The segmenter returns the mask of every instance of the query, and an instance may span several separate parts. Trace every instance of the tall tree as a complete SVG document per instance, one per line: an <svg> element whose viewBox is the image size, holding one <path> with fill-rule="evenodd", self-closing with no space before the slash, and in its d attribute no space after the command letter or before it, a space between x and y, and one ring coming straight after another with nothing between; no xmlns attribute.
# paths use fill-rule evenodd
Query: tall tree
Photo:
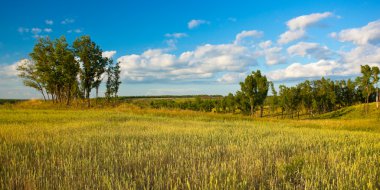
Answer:
<svg viewBox="0 0 380 190"><path fill-rule="evenodd" d="M378 67L374 66L373 68L372 66L372 74L373 84L375 85L376 91L375 90L376 94L376 106L378 110L379 106L379 92L378 88L379 76L380 71Z"/></svg>
<svg viewBox="0 0 380 190"><path fill-rule="evenodd" d="M263 117L264 103L268 93L270 83L268 81L266 76L261 75L261 72L258 70L254 75L254 79L256 80L257 88L257 92L255 100L255 104L259 106L260 108L260 117Z"/></svg>
<svg viewBox="0 0 380 190"><path fill-rule="evenodd" d="M57 74L61 75L58 77L61 84L60 91L59 89L60 94L65 96L67 105L70 105L70 101L72 98L73 91L76 89L75 85L77 85L77 79L79 72L79 64L75 59L73 51L70 49L65 37L63 35L62 37L56 40L54 44L54 46L56 62L58 62L57 67L58 67L60 72Z"/></svg>
<svg viewBox="0 0 380 190"><path fill-rule="evenodd" d="M35 65L34 63L26 59L23 60L22 59L17 67L17 71L20 73L18 75L21 79L22 77L23 83L24 85L35 89L41 93L45 101L46 99L46 97L44 92L44 88L42 82L42 80L39 75Z"/></svg>
<svg viewBox="0 0 380 190"><path fill-rule="evenodd" d="M106 71L107 76L106 89L105 95L108 101L112 98L110 97L117 97L117 94L119 90L119 87L121 83L120 78L120 74L121 72L119 62L117 62L114 66L113 60L109 58Z"/></svg>
<svg viewBox="0 0 380 190"><path fill-rule="evenodd" d="M260 114L262 118L263 109L263 105L268 92L269 86L266 76L262 76L260 71L259 70L255 71L257 72L253 71L252 74L247 76L245 80L245 81L240 83L242 93L249 99L250 111L251 116L254 116L255 109L256 105L260 105L261 110Z"/></svg>
<svg viewBox="0 0 380 190"><path fill-rule="evenodd" d="M56 101L55 90L55 80L56 78L54 70L55 69L53 56L54 54L54 49L53 42L49 39L51 38L39 38L37 42L33 48L33 51L29 54L35 66L36 74L38 75L41 86L45 88L48 97L50 93L51 94L51 98L54 103Z"/></svg>
<svg viewBox="0 0 380 190"><path fill-rule="evenodd" d="M271 112L274 113L275 113L276 110L278 105L278 100L279 102L276 89L275 90L273 82L270 82L270 86L272 94L271 103L270 101Z"/></svg>
<svg viewBox="0 0 380 190"><path fill-rule="evenodd" d="M372 68L368 65L360 65L362 76L357 78L357 80L360 84L363 90L363 94L365 98L366 107L365 108L365 112L368 113L369 109L369 97L370 97L373 90L373 83L372 79L373 77Z"/></svg>
<svg viewBox="0 0 380 190"><path fill-rule="evenodd" d="M106 64L108 59L102 57L102 51L98 45L94 42L93 42L89 36L83 36L76 39L73 44L75 55L80 58L81 65L80 76L81 84L83 88L88 107L90 107L90 94L92 89L98 87L97 81L100 80L100 76L104 73Z"/></svg>
<svg viewBox="0 0 380 190"><path fill-rule="evenodd" d="M114 90L113 91L115 97L117 98L120 84L121 84L120 75L121 71L120 64L118 61L115 66L113 68L113 74L114 78L112 79L114 79L112 85Z"/></svg>

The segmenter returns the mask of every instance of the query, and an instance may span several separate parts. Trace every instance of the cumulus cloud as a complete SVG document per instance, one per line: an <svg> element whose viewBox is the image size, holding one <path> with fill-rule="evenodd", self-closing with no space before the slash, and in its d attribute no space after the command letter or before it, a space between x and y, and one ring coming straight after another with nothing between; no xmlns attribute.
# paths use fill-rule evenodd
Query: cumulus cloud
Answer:
<svg viewBox="0 0 380 190"><path fill-rule="evenodd" d="M263 36L263 32L262 31L252 30L248 30L250 31L243 30L243 31L237 34L235 39L234 44L239 44L243 43L244 40L248 38L259 38Z"/></svg>
<svg viewBox="0 0 380 190"><path fill-rule="evenodd" d="M261 42L259 43L259 47L263 49L270 48L268 47L272 46L272 44L273 44L271 40L266 40L268 41Z"/></svg>
<svg viewBox="0 0 380 190"><path fill-rule="evenodd" d="M346 52L341 51L339 53L341 57L340 62L343 63L342 66L344 69L344 74L346 75L350 75L359 74L360 72L360 65L364 65L367 64L373 66L380 66L380 47L369 44L367 45L363 45L355 47L352 49Z"/></svg>
<svg viewBox="0 0 380 190"><path fill-rule="evenodd" d="M49 25L53 25L54 21L53 23L53 20L45 20L45 24Z"/></svg>
<svg viewBox="0 0 380 190"><path fill-rule="evenodd" d="M135 54L122 56L116 61L119 61L122 71L122 76L125 80L134 81L156 81L160 80L171 81L175 81L179 80L184 81L195 81L205 79L210 79L218 73L229 72L243 72L247 70L249 65L255 65L257 56L244 47L232 44L227 44L213 45L208 44L198 47L192 51L183 52L178 56L168 53L161 49L150 49L139 55Z"/></svg>
<svg viewBox="0 0 380 190"><path fill-rule="evenodd" d="M247 74L245 73L239 73L233 72L235 73L227 73L223 75L219 78L216 80L220 83L225 84L233 84L237 83L241 81L243 81Z"/></svg>
<svg viewBox="0 0 380 190"><path fill-rule="evenodd" d="M102 57L108 58L112 58L116 53L116 51L105 51L103 52L102 53Z"/></svg>
<svg viewBox="0 0 380 190"><path fill-rule="evenodd" d="M271 80L275 81L288 79L303 78L309 78L325 76L340 75L342 74L339 68L341 68L341 65L335 61L329 60L319 60L319 61L311 63L305 64L298 63L294 63L283 69L276 70L268 73L268 78Z"/></svg>
<svg viewBox="0 0 380 190"><path fill-rule="evenodd" d="M333 16L334 15L330 12L326 12L322 13L315 13L307 15L303 15L292 19L290 20L286 23L289 30L280 35L279 40L278 38L278 43L283 44L285 44L302 38L306 37L306 30L308 27L317 25L322 20L329 17Z"/></svg>
<svg viewBox="0 0 380 190"><path fill-rule="evenodd" d="M321 46L321 45L317 43L300 42L292 46L290 46L287 50L288 54L292 56L311 57L319 60L322 59L329 59L333 54L331 50L326 46Z"/></svg>
<svg viewBox="0 0 380 190"><path fill-rule="evenodd" d="M370 44L378 45L380 42L380 20L379 20L368 23L367 25L360 28L355 28L343 30L338 33L331 33L330 36L336 38L341 41L344 42L351 42L357 45L361 45Z"/></svg>
<svg viewBox="0 0 380 190"><path fill-rule="evenodd" d="M292 19L287 22L287 25L290 30L295 30L304 29L310 26L318 24L318 22L322 20L323 19L333 16L334 15L330 12L326 12L322 13L315 13L307 15L303 15Z"/></svg>
<svg viewBox="0 0 380 190"><path fill-rule="evenodd" d="M206 20L198 20L194 19L188 22L188 27L189 29L193 29L203 24L209 24L210 22Z"/></svg>
<svg viewBox="0 0 380 190"><path fill-rule="evenodd" d="M286 63L287 58L282 53L282 47L276 46L272 46L272 41L268 40L260 43L259 42L259 46L261 49L262 50L258 51L260 55L264 56L266 63L266 64L271 65L281 64Z"/></svg>
<svg viewBox="0 0 380 190"><path fill-rule="evenodd" d="M306 33L305 30L301 29L303 30L299 29L301 30L291 30L287 31L280 35L279 40L278 38L278 43L281 44L286 44L293 41L306 37Z"/></svg>
<svg viewBox="0 0 380 190"><path fill-rule="evenodd" d="M294 63L288 66L287 68L273 71L267 75L273 80L281 80L301 78L309 78L327 76L352 76L360 74L360 65L380 66L380 47L369 44L355 47L348 51L344 51L338 52L340 58L336 60L328 60L322 59L316 62L309 63L305 64L298 63ZM303 52L301 51L296 54L303 54Z"/></svg>
<svg viewBox="0 0 380 190"><path fill-rule="evenodd" d="M165 34L165 37L172 38L176 38L178 39L181 38L189 36L185 33L169 33Z"/></svg>
<svg viewBox="0 0 380 190"><path fill-rule="evenodd" d="M18 65L22 64L26 64L30 62L31 61L27 59L23 59L19 61L12 64L10 64L0 65L0 76L3 77L9 78L12 77L16 77L18 73L17 69Z"/></svg>

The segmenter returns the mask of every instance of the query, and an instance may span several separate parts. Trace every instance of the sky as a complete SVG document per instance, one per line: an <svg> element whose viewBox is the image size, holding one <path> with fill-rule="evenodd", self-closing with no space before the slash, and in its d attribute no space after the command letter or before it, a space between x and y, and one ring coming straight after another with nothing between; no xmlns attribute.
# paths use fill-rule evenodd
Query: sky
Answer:
<svg viewBox="0 0 380 190"><path fill-rule="evenodd" d="M41 98L37 91L23 86L22 82L17 76L16 66L23 60L30 59L29 54L38 38L49 36L53 39L64 35L70 43L80 36L87 35L101 47L105 57L111 57L120 63L122 80L119 96L214 94L226 95L239 89L239 83L252 71L259 70L278 86L279 84L292 85L307 79L311 80L326 77L336 80L351 78L360 74L360 65L367 64L380 67L380 1L346 0L325 0L321 1L309 0L278 0L274 1L242 0L227 1L183 0L95 1L32 1L2 0L0 8L0 98ZM102 87L99 94L105 93Z"/></svg>

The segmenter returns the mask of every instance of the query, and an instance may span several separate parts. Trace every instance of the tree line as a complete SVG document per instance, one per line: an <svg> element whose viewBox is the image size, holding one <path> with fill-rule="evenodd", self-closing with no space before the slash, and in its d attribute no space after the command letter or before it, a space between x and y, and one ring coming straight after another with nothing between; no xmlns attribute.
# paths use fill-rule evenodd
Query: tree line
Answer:
<svg viewBox="0 0 380 190"><path fill-rule="evenodd" d="M103 50L88 36L82 36L76 39L71 46L67 42L66 38L63 36L57 39L53 40L49 38L39 38L32 51L29 55L31 60L22 62L17 68L25 86L33 88L40 92L45 100L52 100L53 103L66 103L68 106L74 100L87 100L87 107L91 106L90 100L91 92L94 88L96 92L96 97L98 97L99 88L102 82L104 77L107 77L105 95L109 101L112 97L116 97L121 83L120 78L120 68L119 63L114 63L112 59L108 58L102 56Z"/></svg>
<svg viewBox="0 0 380 190"><path fill-rule="evenodd" d="M379 68L375 66L371 67L367 65L361 66L361 75L354 79L340 80L334 80L323 78L316 80L306 80L294 86L290 86L280 85L277 91L272 82L269 81L266 76L261 74L260 70L254 71L249 75L240 84L241 89L234 94L230 93L222 98L210 99L201 99L198 97L193 101L187 101L177 102L173 100L156 100L151 102L151 107L156 108L170 108L185 109L199 111L212 111L220 113L241 113L247 115L255 116L257 111L259 111L259 116L263 117L265 108L267 115L278 116L282 118L289 117L291 118L298 117L302 114L310 117L360 103L365 103L365 114L369 111L369 102L376 101L378 106L378 96ZM270 96L267 95L271 92Z"/></svg>
<svg viewBox="0 0 380 190"><path fill-rule="evenodd" d="M378 88L377 84L379 81L379 68L375 66L371 67L367 65L361 66L361 75L354 80L350 79L346 80L338 80L334 81L323 77L318 80L306 80L294 86L288 87L284 85L280 85L278 91L274 87L273 82L268 81L266 77L261 75L260 71L253 72L244 81L240 83L241 89L234 94L230 94L222 99L216 107L218 112L230 113L234 113L238 110L246 114L254 115L257 106L260 108L260 117L263 117L263 109L265 105L268 109L268 113L273 115L280 113L281 117L297 117L301 114L312 116L336 110L345 107L360 103L365 103L365 112L368 113L369 109L369 102L376 101L378 106ZM271 96L267 97L269 89L271 90Z"/></svg>

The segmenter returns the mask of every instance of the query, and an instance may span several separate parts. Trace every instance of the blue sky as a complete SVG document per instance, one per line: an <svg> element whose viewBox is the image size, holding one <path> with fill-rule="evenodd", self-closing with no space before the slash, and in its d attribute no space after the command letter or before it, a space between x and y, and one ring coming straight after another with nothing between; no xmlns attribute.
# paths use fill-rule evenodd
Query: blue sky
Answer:
<svg viewBox="0 0 380 190"><path fill-rule="evenodd" d="M37 38L47 36L54 38L65 35L70 42L80 35L88 35L105 50L105 55L121 62L123 81L119 95L204 94L225 94L236 91L239 87L238 82L253 70L260 69L277 85L282 84L291 85L306 78L311 79L326 76L333 78L347 78L358 75L360 64L380 65L380 1L287 1L282 0L272 1L203 1L199 0L185 1L146 1L10 1L6 0L1 2L0 13L0 98L39 98L39 94L31 89L24 87L16 75L15 67L21 59L27 59Z"/></svg>

